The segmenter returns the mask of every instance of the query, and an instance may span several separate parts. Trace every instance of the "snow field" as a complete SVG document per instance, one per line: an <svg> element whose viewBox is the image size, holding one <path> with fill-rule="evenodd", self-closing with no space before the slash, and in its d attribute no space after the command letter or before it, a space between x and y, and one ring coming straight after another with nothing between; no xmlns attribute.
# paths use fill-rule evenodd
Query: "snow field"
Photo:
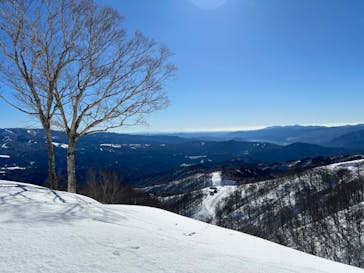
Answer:
<svg viewBox="0 0 364 273"><path fill-rule="evenodd" d="M363 270L323 259L297 251L245 234L207 224L158 209L146 207L119 205L104 205L84 196L55 191L28 184L5 181L0 181L0 272L7 273L23 272L32 273L52 272L57 273L74 272L83 273L119 272L142 273L148 272L219 273L223 272L240 273L359 273Z"/></svg>

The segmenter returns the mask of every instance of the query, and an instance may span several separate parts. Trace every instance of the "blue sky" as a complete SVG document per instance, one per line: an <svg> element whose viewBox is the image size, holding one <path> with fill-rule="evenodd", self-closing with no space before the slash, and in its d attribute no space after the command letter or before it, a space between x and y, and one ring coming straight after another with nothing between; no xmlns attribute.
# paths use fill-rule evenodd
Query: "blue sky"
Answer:
<svg viewBox="0 0 364 273"><path fill-rule="evenodd" d="M113 7L125 16L124 27L130 31L138 30L164 44L175 53L173 60L178 68L176 79L168 83L168 92L171 103L170 107L149 117L150 127L127 128L130 131L179 131L224 130L252 128L276 125L303 124L348 124L364 122L364 8L364 1L360 0L180 0L128 0L116 1L108 0L99 2ZM17 127L32 126L35 122L0 102L0 127Z"/></svg>

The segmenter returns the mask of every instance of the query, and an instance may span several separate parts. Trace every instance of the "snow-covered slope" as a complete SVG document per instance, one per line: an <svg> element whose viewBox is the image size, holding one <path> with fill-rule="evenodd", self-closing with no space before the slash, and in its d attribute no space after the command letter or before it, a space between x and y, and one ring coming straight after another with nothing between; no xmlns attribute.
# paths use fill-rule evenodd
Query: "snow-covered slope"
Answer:
<svg viewBox="0 0 364 273"><path fill-rule="evenodd" d="M309 255L251 236L200 222L158 209L145 207L118 205L103 205L87 197L61 192L55 192L48 189L27 184L4 181L0 181L0 269L1 273L20 272L35 273L48 272L85 272L89 273L98 272L129 272L133 273L158 272L201 272L286 273L359 273L363 270Z"/></svg>
<svg viewBox="0 0 364 273"><path fill-rule="evenodd" d="M211 174L212 178L212 187L206 188L201 191L203 194L203 198L200 206L191 217L194 219L202 220L203 221L210 222L215 224L216 209L220 202L234 192L236 189L235 182L227 180L223 180L221 172L214 172Z"/></svg>
<svg viewBox="0 0 364 273"><path fill-rule="evenodd" d="M203 221L254 235L315 255L364 268L364 235L363 231L364 219L364 159L358 159L336 163L296 172L291 172L277 178L255 182L239 184L225 179L233 177L225 169L223 176L219 170L203 175L203 181L194 175L172 182L174 191L178 191L176 186L194 183L205 187L181 194L172 194L158 198L179 214ZM163 188L168 189L169 184Z"/></svg>

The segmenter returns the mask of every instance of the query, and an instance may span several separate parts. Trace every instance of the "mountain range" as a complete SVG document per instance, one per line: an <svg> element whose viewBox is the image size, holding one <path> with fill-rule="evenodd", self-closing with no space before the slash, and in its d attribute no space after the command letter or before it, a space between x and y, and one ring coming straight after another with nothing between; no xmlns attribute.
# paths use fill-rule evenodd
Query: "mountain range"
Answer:
<svg viewBox="0 0 364 273"><path fill-rule="evenodd" d="M273 127L253 132L227 132L214 135L191 134L155 135L100 133L88 136L79 141L76 151L78 181L81 188L90 190L89 173L97 175L99 170L114 171L129 188L124 188L148 202L186 216L261 237L309 253L363 268L363 205L364 199L363 176L364 129L362 125L329 128L316 126L306 126ZM46 184L47 172L47 153L43 129L0 129L0 180L26 181L41 185ZM65 183L67 139L63 132L53 131L58 177Z"/></svg>
<svg viewBox="0 0 364 273"><path fill-rule="evenodd" d="M170 135L174 135L182 137L212 140L230 140L232 139L244 141L267 142L282 145L286 145L298 142L314 144L331 147L336 147L342 144L343 139L347 139L346 143L351 143L350 139L356 136L351 134L361 132L362 136L364 133L364 124L358 124L356 125L350 125L327 127L329 126L302 126L298 125L286 126L274 126L256 130L224 132L201 132L181 133L167 134Z"/></svg>
<svg viewBox="0 0 364 273"><path fill-rule="evenodd" d="M228 132L216 134L184 134L168 135L164 134L152 135L105 133L94 134L81 139L77 145L76 154L78 179L82 185L87 179L87 173L90 168L107 169L112 169L120 173L125 181L132 184L139 180L161 174L199 168L209 169L221 166L234 166L241 165L256 166L257 164L277 162L324 156L332 156L354 154L364 152L364 125L334 127L304 126L272 127L255 131ZM47 176L46 170L47 158L45 141L43 129L0 129L0 178L31 182L45 181ZM65 134L58 131L53 131L53 139L56 153L57 171L61 179L66 174L66 156L67 140Z"/></svg>

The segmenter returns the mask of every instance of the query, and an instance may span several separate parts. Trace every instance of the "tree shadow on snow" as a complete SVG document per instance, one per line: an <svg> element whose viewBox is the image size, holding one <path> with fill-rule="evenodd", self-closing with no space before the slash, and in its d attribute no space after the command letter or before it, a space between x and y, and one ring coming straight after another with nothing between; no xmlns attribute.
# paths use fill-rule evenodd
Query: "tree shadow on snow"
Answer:
<svg viewBox="0 0 364 273"><path fill-rule="evenodd" d="M7 183L2 182L0 185L0 212L3 216L0 216L0 222L5 223L39 223L56 224L61 222L71 224L76 221L87 219L104 222L112 224L122 225L123 220L127 220L127 218L107 208L103 205L89 198L64 192L58 192L43 187L11 182Z"/></svg>

